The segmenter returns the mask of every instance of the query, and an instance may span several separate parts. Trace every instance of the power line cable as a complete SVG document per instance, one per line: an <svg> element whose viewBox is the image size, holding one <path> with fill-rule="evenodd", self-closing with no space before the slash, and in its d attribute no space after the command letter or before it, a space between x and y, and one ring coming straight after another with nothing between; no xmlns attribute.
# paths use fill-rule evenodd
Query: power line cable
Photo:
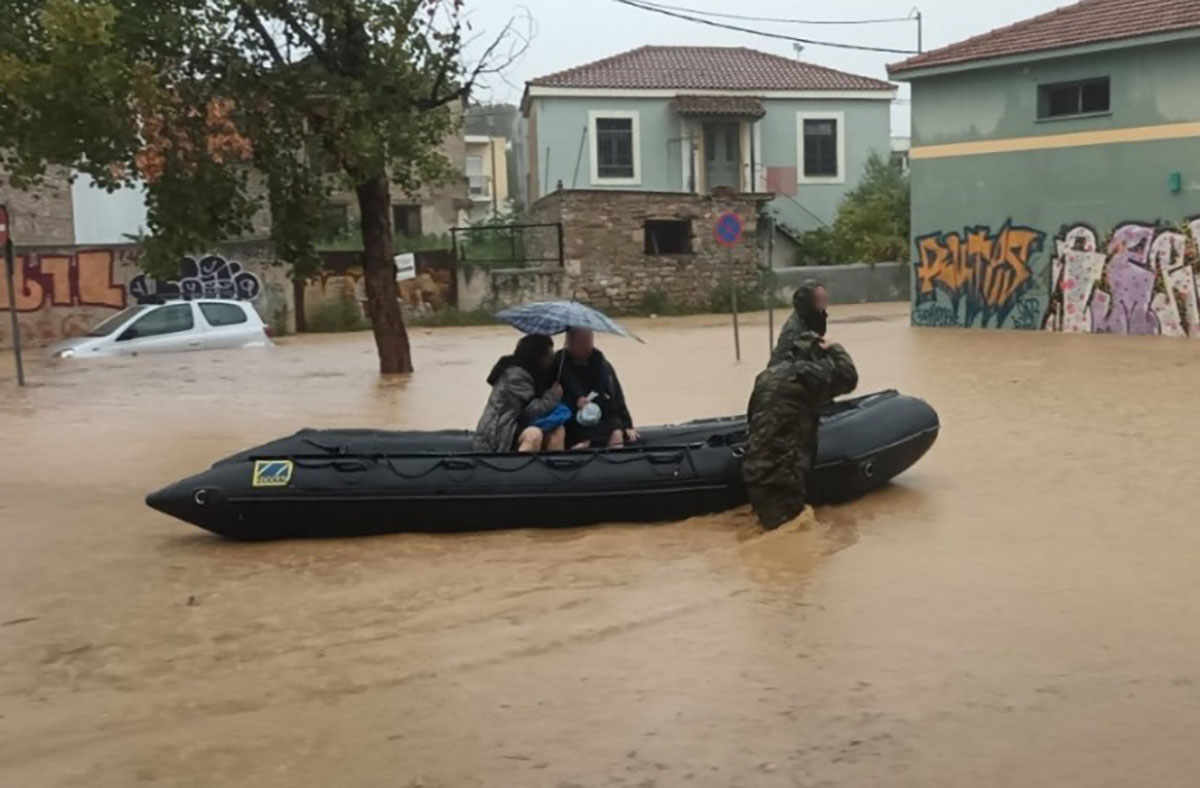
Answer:
<svg viewBox="0 0 1200 788"><path fill-rule="evenodd" d="M728 19L789 24L820 25L852 25L909 22L915 21L913 16L872 19L836 20L808 20L789 18L764 17L722 13L680 6L659 3L646 0L638 0L643 5L652 8L699 14L710 17Z"/></svg>
<svg viewBox="0 0 1200 788"><path fill-rule="evenodd" d="M722 29L726 29L758 36L804 44L854 50L901 54L918 54L917 50L912 50L833 42L802 38L747 28L684 14L663 8L643 4L634 0L615 0L613 1L630 7L679 19Z"/></svg>

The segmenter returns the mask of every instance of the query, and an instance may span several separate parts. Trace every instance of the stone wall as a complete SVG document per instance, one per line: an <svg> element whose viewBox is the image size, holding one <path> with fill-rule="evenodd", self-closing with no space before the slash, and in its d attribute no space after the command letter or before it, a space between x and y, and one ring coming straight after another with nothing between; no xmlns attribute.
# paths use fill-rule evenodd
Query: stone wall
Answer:
<svg viewBox="0 0 1200 788"><path fill-rule="evenodd" d="M563 296L573 296L599 308L620 312L640 309L649 298L679 307L702 307L710 303L714 291L728 290L732 281L744 289L758 286L758 251L754 243L758 205L773 195L718 191L711 195L680 193L604 190L560 190L540 199L531 209L531 222L562 222L564 227L564 258ZM647 254L645 222L658 219L690 222L690 252L677 254ZM744 240L731 251L717 243L712 232L718 217L726 211L736 212L743 220Z"/></svg>
<svg viewBox="0 0 1200 788"><path fill-rule="evenodd" d="M80 335L126 306L135 304L140 295L154 293L173 295L236 298L252 302L266 323L290 327L294 309L291 284L284 267L275 263L270 244L254 243L222 244L210 253L183 259L177 279L157 280L147 276L137 265L137 245L75 246L17 246L14 291L23 344L30 347L43 346L68 337ZM0 321L0 347L11 347L9 320L6 313ZM8 311L7 283L0 276L0 314Z"/></svg>
<svg viewBox="0 0 1200 788"><path fill-rule="evenodd" d="M7 173L0 173L0 203L7 206L10 218L10 232L15 244L73 244L75 240L72 189L65 169L51 167L42 186L28 191L12 189Z"/></svg>

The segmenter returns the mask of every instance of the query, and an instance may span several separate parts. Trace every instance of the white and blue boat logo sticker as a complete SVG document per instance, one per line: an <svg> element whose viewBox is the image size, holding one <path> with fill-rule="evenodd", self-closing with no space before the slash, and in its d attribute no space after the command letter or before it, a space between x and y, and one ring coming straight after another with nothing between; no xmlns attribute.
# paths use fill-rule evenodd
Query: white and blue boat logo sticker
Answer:
<svg viewBox="0 0 1200 788"><path fill-rule="evenodd" d="M252 487L284 487L288 485L291 479L293 471L293 462L289 460L257 460L254 465Z"/></svg>

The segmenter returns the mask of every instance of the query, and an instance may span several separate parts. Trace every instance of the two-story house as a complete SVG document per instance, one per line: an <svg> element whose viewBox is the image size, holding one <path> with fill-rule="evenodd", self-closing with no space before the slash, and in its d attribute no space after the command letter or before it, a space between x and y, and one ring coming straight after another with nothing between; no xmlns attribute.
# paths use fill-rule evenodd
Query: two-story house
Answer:
<svg viewBox="0 0 1200 788"><path fill-rule="evenodd" d="M891 76L912 83L912 230L914 237L913 323L927 325L961 325L1066 331L1200 336L1200 247L1200 3L1195 0L1088 0L913 57L890 67Z"/></svg>
<svg viewBox="0 0 1200 788"><path fill-rule="evenodd" d="M522 192L531 203L559 187L570 189L613 189L704 194L720 186L743 192L774 192L769 210L784 225L798 231L832 223L843 194L855 185L872 150L885 158L889 155L890 102L896 94L892 83L741 47L646 46L529 81L522 101L528 162Z"/></svg>

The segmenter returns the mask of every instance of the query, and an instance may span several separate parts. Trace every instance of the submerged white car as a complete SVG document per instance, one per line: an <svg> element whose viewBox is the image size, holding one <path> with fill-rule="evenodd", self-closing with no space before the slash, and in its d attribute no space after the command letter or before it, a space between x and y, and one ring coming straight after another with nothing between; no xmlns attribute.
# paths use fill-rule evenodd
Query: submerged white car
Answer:
<svg viewBox="0 0 1200 788"><path fill-rule="evenodd" d="M213 299L198 299L189 301L169 301L158 303L144 303L129 307L101 323L85 335L60 342L49 349L50 358L78 358L211 349L271 346L269 330L251 305L241 301Z"/></svg>

